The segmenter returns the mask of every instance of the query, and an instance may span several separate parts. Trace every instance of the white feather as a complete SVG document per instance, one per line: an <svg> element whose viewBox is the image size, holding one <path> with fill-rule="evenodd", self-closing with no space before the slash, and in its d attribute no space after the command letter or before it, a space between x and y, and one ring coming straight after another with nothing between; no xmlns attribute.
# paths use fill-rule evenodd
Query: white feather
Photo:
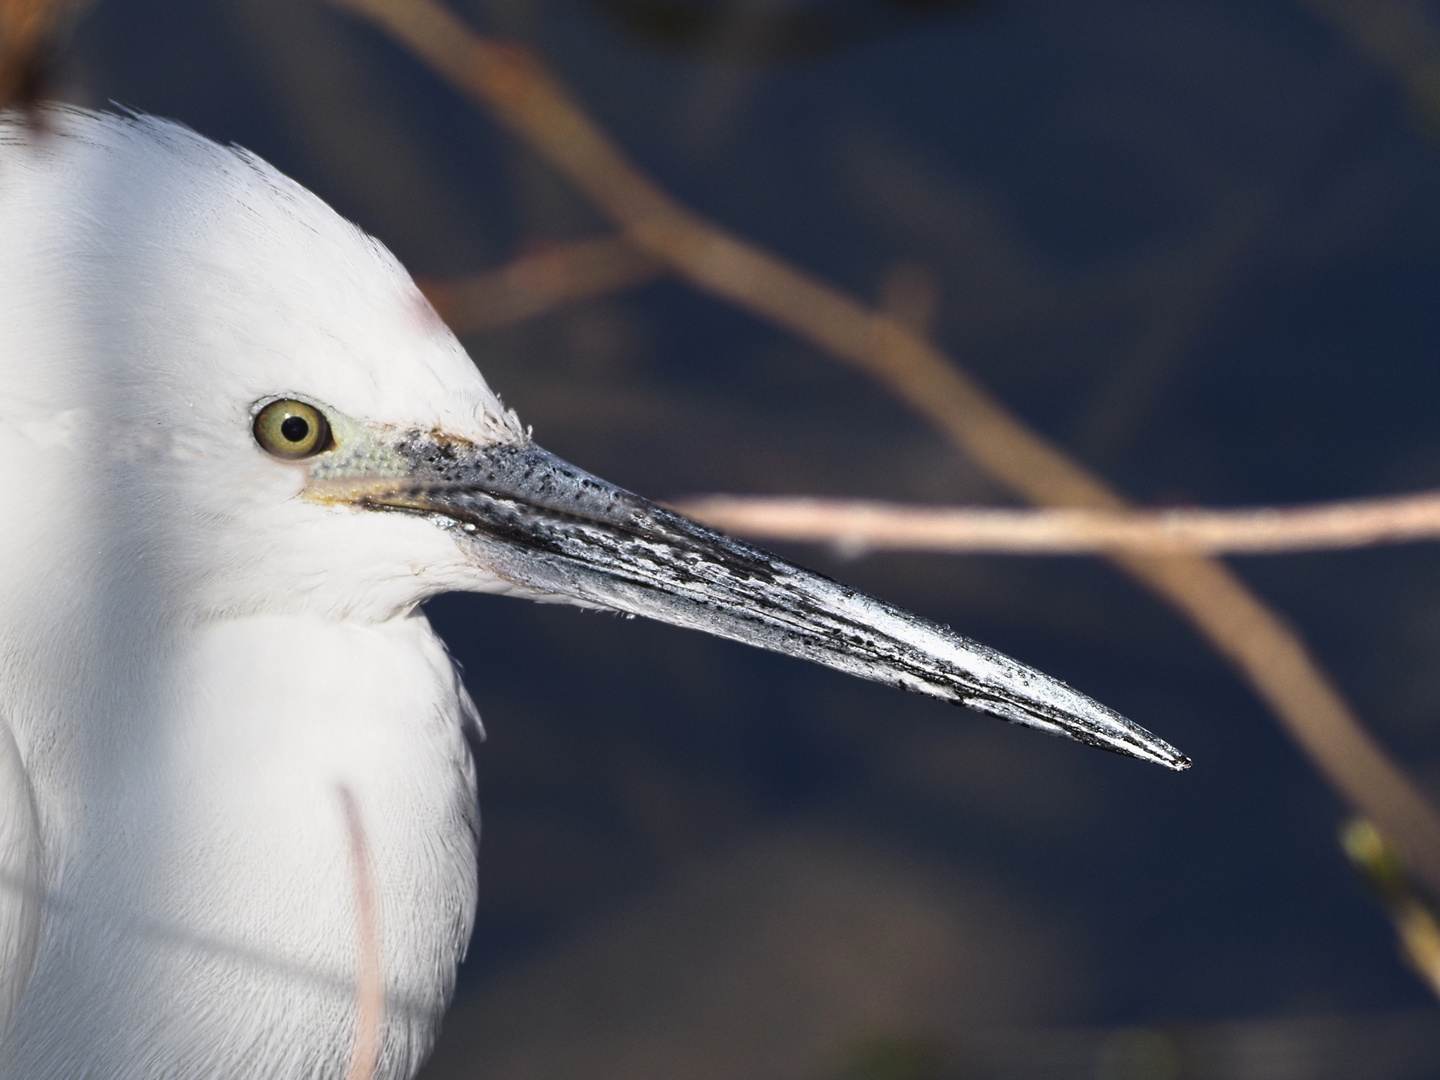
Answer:
<svg viewBox="0 0 1440 1080"><path fill-rule="evenodd" d="M0 1041L3 1037L28 984L39 936L42 882L37 823L31 790L24 766L7 724L0 718Z"/></svg>
<svg viewBox="0 0 1440 1080"><path fill-rule="evenodd" d="M410 1077L434 1038L474 911L474 776L462 732L473 712L444 650L414 605L442 589L499 587L463 558L453 537L416 517L370 513L298 499L303 473L260 452L250 434L249 411L261 397L304 391L377 424L443 429L478 442L520 438L520 428L385 249L259 160L156 119L53 109L37 132L12 117L0 122L0 654L0 964L0 1075L7 1079L341 1076L351 1049L358 950L353 891L337 783L354 791L374 857L389 1013L379 1077Z"/></svg>

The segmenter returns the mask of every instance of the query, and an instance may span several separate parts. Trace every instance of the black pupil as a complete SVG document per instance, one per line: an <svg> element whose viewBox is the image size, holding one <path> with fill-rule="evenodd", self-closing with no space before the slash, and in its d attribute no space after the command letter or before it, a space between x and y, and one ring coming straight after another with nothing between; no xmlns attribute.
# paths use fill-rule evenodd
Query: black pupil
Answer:
<svg viewBox="0 0 1440 1080"><path fill-rule="evenodd" d="M285 439L293 443L302 442L310 433L310 423L302 417L293 415L283 420L280 426L280 430Z"/></svg>

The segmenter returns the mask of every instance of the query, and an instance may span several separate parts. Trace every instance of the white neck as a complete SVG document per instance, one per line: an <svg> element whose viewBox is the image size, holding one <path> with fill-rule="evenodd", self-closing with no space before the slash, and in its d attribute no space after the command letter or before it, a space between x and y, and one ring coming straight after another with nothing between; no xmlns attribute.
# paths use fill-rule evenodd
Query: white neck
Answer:
<svg viewBox="0 0 1440 1080"><path fill-rule="evenodd" d="M175 1077L342 1076L353 1036L358 948L353 879L337 785L349 787L358 803L374 865L389 1013L380 1077L409 1077L429 1047L474 915L476 819L473 773L463 732L468 705L446 653L419 615L370 626L290 616L226 620L197 628L180 647L142 649L152 670L122 674L133 650L85 648L92 671L109 685L71 683L70 708L90 722L56 726L54 716L25 711L12 717L44 826L45 919L35 969L4 1049L6 1077ZM54 738L60 728L77 732L67 744Z"/></svg>

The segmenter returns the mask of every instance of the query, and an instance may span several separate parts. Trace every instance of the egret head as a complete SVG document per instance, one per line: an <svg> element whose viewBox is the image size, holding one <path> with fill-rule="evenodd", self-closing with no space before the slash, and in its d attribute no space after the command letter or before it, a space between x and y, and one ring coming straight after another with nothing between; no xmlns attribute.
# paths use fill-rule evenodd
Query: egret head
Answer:
<svg viewBox="0 0 1440 1080"><path fill-rule="evenodd" d="M1180 769L1189 762L1172 747L1066 686L954 633L678 516L561 461L534 445L390 254L311 195L255 158L159 120L63 112L2 183L23 185L24 194L5 203L74 224L60 233L65 251L26 252L26 265L52 263L54 274L10 283L35 295L35 310L75 310L74 326L36 328L34 361L65 370L69 391L56 394L54 379L35 390L71 435L110 487L93 495L110 515L109 532L130 537L120 557L165 560L191 617L209 619L297 609L328 618L387 619L444 590L504 591L646 616L736 639ZM95 294L111 298L103 311L67 302ZM67 184L46 184L46 171L64 167Z"/></svg>

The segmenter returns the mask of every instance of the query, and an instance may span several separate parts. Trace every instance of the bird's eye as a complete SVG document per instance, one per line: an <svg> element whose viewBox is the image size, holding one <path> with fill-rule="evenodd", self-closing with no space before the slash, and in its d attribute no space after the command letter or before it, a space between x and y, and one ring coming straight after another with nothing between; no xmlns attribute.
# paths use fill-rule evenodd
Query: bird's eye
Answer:
<svg viewBox="0 0 1440 1080"><path fill-rule="evenodd" d="M263 449L274 456L286 459L298 459L316 455L330 448L332 444L330 427L323 413L309 404L291 399L281 399L266 405L256 417L253 428L255 439Z"/></svg>

